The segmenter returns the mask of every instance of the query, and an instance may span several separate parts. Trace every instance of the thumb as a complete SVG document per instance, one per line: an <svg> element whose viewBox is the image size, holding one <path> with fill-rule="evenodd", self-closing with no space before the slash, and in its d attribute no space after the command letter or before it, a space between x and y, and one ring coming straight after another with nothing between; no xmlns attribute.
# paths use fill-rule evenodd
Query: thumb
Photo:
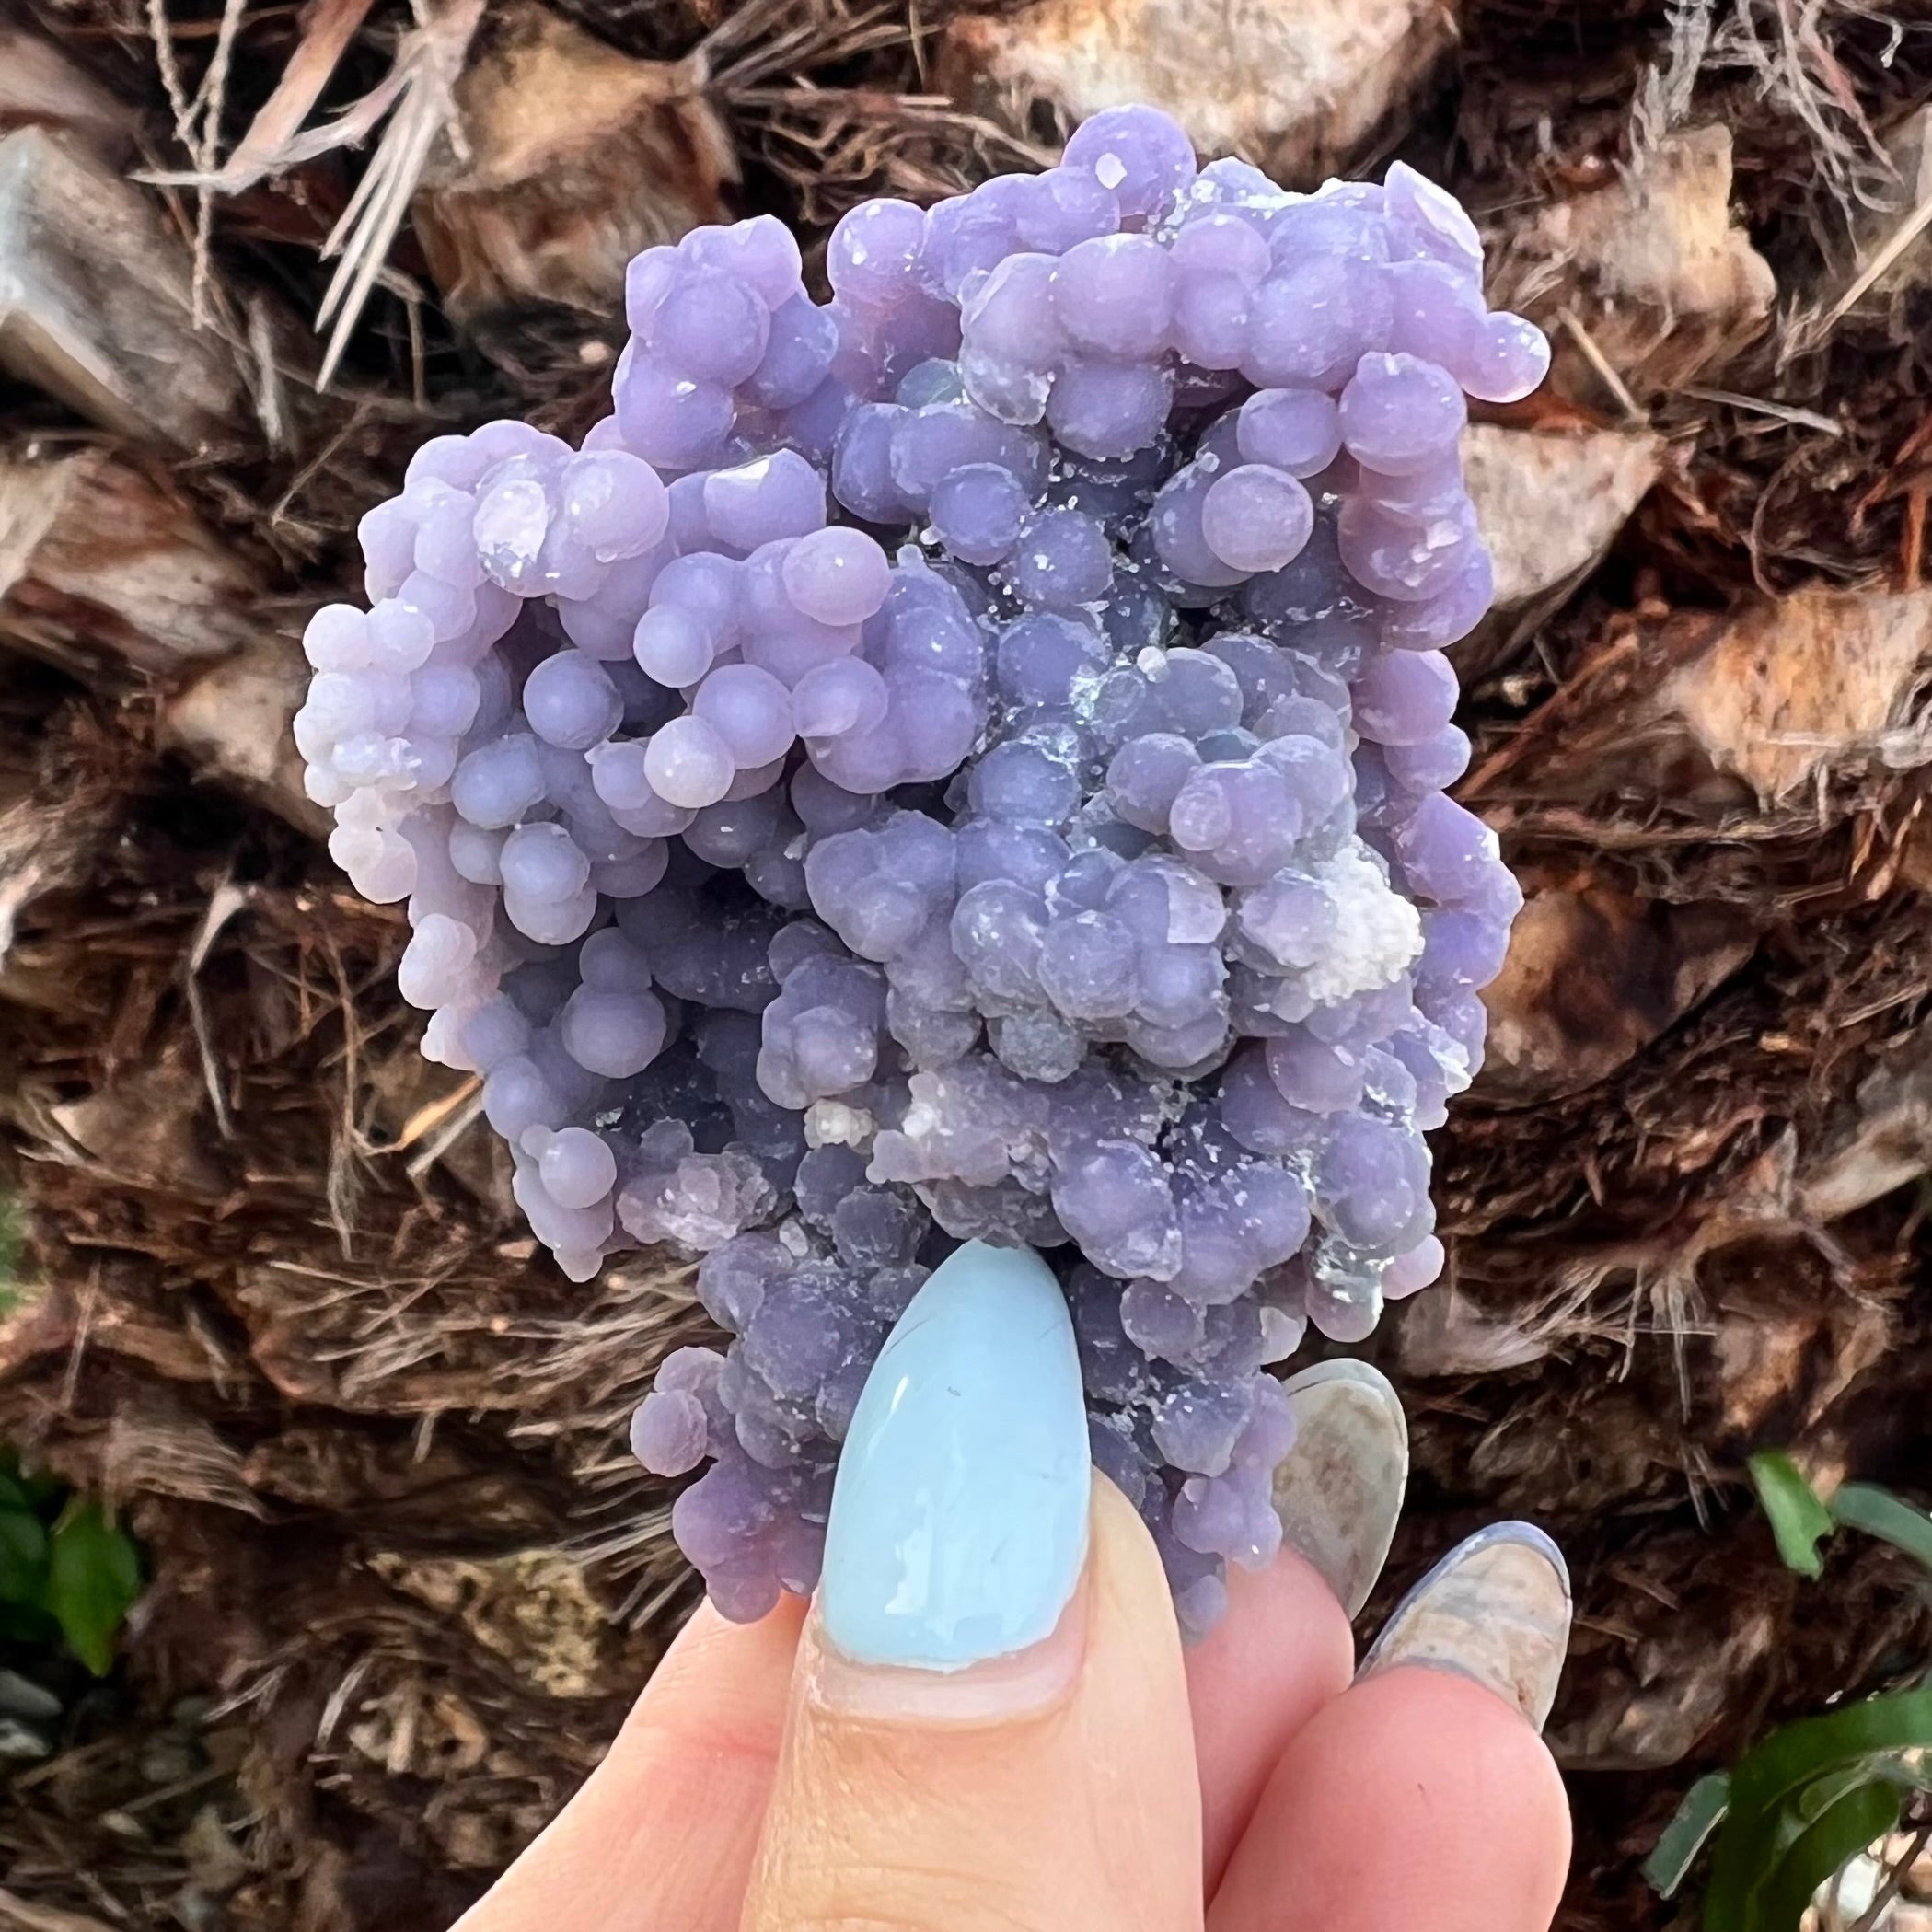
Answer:
<svg viewBox="0 0 1932 1932"><path fill-rule="evenodd" d="M830 1514L824 1580L798 1654L779 1773L746 1905L747 1932L1182 1932L1201 1923L1198 1792L1179 1637L1161 1563L1146 1529L1121 1494L1091 1472L1079 1361L1065 1299L1036 1255L971 1244L946 1260L908 1307L868 1379L843 1452Z"/></svg>

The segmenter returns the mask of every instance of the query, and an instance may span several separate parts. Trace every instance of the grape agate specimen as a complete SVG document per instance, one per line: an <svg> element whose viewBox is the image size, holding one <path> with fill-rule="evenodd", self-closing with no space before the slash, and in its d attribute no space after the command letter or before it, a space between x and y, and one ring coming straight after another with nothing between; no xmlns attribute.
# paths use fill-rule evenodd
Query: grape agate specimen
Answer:
<svg viewBox="0 0 1932 1932"><path fill-rule="evenodd" d="M876 200L845 216L829 241L830 302L808 295L794 239L771 217L699 230L631 263L613 411L576 448L514 421L429 442L362 526L369 607L323 609L306 636L314 681L295 726L312 796L336 812L331 850L364 894L410 906L401 991L431 1012L425 1051L483 1076L487 1119L514 1150L517 1201L573 1279L646 1244L700 1258L698 1292L733 1344L672 1355L634 1422L636 1453L667 1476L708 1467L676 1503L674 1531L726 1615L750 1619L816 1581L834 1463L866 1372L894 1319L954 1240L1035 1244L1064 1261L1100 1465L1145 1513L1190 1631L1218 1616L1226 1563L1264 1564L1280 1540L1269 1488L1290 1429L1273 1378L1309 1325L1348 1342L1438 1273L1424 1137L1471 1076L1518 892L1483 824L1444 794L1468 758L1446 655L1489 605L1492 579L1457 459L1466 401L1525 396L1548 360L1533 326L1485 308L1477 234L1455 201L1411 170L1292 195L1235 160L1199 167L1182 131L1150 109L1093 117L1045 175L1000 178L930 209Z"/></svg>

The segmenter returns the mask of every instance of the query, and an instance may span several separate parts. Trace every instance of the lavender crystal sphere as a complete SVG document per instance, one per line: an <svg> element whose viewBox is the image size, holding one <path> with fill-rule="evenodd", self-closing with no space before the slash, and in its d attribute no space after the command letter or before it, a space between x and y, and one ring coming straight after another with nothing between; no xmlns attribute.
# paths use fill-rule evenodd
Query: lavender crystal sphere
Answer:
<svg viewBox="0 0 1932 1932"><path fill-rule="evenodd" d="M665 1475L710 1467L678 1497L673 1528L726 1615L750 1619L816 1579L834 1463L866 1372L893 1321L953 1241L1031 1244L1059 1256L1084 1363L1095 1460L1145 1514L1192 1632L1214 1622L1227 1562L1263 1565L1280 1539L1268 1492L1290 1429L1273 1378L1308 1327L1350 1342L1439 1272L1424 1137L1473 1074L1518 892L1484 826L1442 793L1467 762L1444 653L1487 607L1491 580L1456 456L1466 400L1526 395L1548 359L1533 328L1485 308L1476 235L1454 201L1410 170L1298 196L1232 160L1198 168L1182 131L1149 109L1094 116L1045 176L1000 179L928 210L879 201L848 214L829 245L830 303L806 295L795 241L770 217L696 232L632 262L613 411L577 449L515 422L431 441L362 527L369 606L320 611L306 639L315 677L295 730L339 861L368 897L409 902L402 992L432 1013L424 1050L482 1077L488 1121L512 1146L518 1203L573 1279L642 1244L700 1258L698 1290L732 1346L671 1357L635 1423L636 1452Z"/></svg>

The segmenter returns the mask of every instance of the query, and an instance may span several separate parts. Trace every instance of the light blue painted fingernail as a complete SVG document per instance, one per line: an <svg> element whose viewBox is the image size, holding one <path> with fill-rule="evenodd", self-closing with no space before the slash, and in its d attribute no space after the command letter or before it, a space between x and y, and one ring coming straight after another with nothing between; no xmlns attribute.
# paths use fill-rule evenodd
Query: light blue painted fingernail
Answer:
<svg viewBox="0 0 1932 1932"><path fill-rule="evenodd" d="M839 1651L858 1663L951 1671L1024 1649L1051 1636L1077 1585L1086 1551L1092 1472L1080 1365L1066 1301L1052 1273L1035 1253L970 1243L947 1258L918 1292L893 1330L863 1388L839 1461L828 1525L819 1609L826 1633Z"/></svg>

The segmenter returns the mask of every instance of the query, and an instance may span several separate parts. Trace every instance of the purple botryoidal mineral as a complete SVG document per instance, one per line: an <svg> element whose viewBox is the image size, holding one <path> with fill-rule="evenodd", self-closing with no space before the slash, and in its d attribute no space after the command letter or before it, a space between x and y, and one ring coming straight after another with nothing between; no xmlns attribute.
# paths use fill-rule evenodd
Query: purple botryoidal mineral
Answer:
<svg viewBox="0 0 1932 1932"><path fill-rule="evenodd" d="M429 442L362 526L369 608L330 607L307 633L314 682L295 726L313 796L336 813L331 851L369 897L410 902L401 991L432 1013L424 1050L484 1076L487 1118L514 1150L517 1201L573 1279L643 1244L702 1257L698 1291L733 1345L670 1357L634 1423L636 1452L665 1475L709 1467L677 1501L675 1532L726 1615L750 1619L816 1579L835 1459L866 1372L894 1318L955 1238L1058 1250L1083 1357L1095 1460L1146 1515L1191 1631L1220 1614L1225 1563L1264 1564L1280 1541L1269 1487L1290 1432L1273 1378L1309 1325L1348 1342L1438 1273L1424 1136L1471 1077L1518 892L1483 824L1443 794L1467 762L1445 649L1487 608L1492 580L1457 458L1466 400L1521 398L1548 358L1531 324L1485 308L1478 237L1456 202L1411 170L1293 195L1234 160L1199 168L1182 131L1150 109L1093 117L1047 174L997 179L929 210L881 200L847 214L829 242L830 303L807 295L793 237L771 217L699 230L631 263L613 412L576 449L514 421Z"/></svg>

